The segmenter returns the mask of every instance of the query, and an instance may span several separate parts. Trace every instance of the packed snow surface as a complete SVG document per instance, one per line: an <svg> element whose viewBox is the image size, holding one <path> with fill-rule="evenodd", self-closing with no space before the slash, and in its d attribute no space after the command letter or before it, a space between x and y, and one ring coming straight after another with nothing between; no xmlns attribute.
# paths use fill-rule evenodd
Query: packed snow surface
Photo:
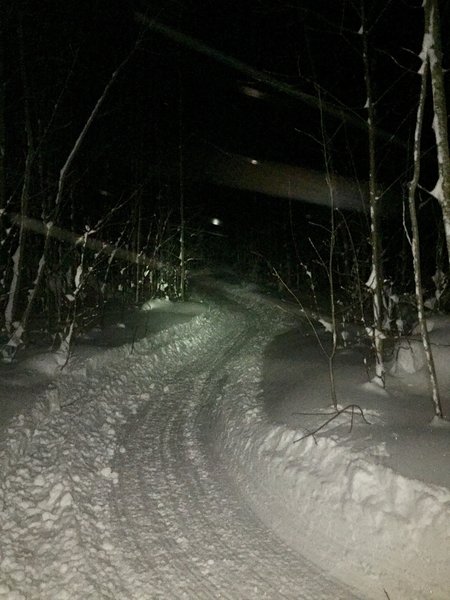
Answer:
<svg viewBox="0 0 450 600"><path fill-rule="evenodd" d="M0 494L0 598L15 599L262 599L348 600L357 599L421 600L428 598L447 600L450 596L450 428L434 426L418 349L404 340L396 350L386 392L370 382L364 367L363 350L342 350L336 361L336 387L341 408L352 405L337 416L330 409L327 361L306 321L293 308L248 289L204 280L196 287L200 302L180 308L170 327L158 332L148 319L164 318L168 327L171 305L161 301L143 307L145 329L127 339L127 324L110 325L105 339L100 332L77 348L67 364L47 352L2 367L1 485ZM435 328L443 388L448 390L448 322L444 320ZM115 348L98 348L112 341L114 330L124 343Z"/></svg>

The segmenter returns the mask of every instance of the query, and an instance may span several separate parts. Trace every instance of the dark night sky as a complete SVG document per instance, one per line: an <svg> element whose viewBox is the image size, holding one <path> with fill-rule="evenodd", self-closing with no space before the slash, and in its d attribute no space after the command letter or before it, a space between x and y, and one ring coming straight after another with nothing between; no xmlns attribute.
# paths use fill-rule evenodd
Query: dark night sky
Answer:
<svg viewBox="0 0 450 600"><path fill-rule="evenodd" d="M34 92L41 95L41 111L49 113L73 65L61 115L61 128L83 122L113 70L132 46L139 28L134 19L134 12L139 11L211 46L313 96L317 95L317 84L321 85L323 98L337 105L341 103L360 117L364 117L365 94L358 31L360 22L355 3L347 1L330 2L323 0L295 2L259 0L218 2L210 1L151 2L141 0L135 3L103 1L85 3L65 2L23 2L25 46ZM112 93L103 117L104 129L99 140L104 149L116 145L125 152L151 151L150 146L172 142L177 136L180 81L183 89L183 126L187 140L203 140L230 151L319 168L323 167L322 148L312 140L320 136L320 115L318 110L260 84L234 70L151 31L144 31L144 40ZM413 121L407 116L415 109L411 99L416 92L417 80L409 70L418 70L417 54L421 41L422 13L419 2L391 2L387 1L370 2L368 21L373 24L372 40L373 72L379 127L407 142ZM364 168L365 137L363 133L337 119L326 118L326 130L336 152L336 170L351 173L349 154ZM255 87L265 94L264 99L252 98L241 93L244 86ZM395 145L380 140L380 156L396 152ZM16 56L17 47L13 42L10 57Z"/></svg>
<svg viewBox="0 0 450 600"><path fill-rule="evenodd" d="M366 96L363 79L359 30L360 18L353 2L304 1L292 3L260 0L252 2L186 2L147 8L147 13L174 28L205 42L221 52L240 60L316 98L318 84L321 88L322 98L338 106L345 106L356 116L365 119L364 107ZM207 57L169 41L159 34L148 32L145 48L153 61L153 82L165 98L170 121L174 115L174 101L179 95L178 78L182 78L184 98L184 125L187 138L215 145L224 150L254 157L323 169L323 153L319 110L277 91ZM419 65L416 55L421 45L422 10L419 2L371 2L368 20L372 24L371 43L374 92L377 102L378 128L395 137L397 144L379 137L380 179L387 187L407 166L406 144L410 141L418 82L415 73ZM364 132L341 120L325 116L325 131L331 142L334 169L345 175L353 175L355 167L361 179L367 178L367 142ZM245 86L255 88L265 95L261 100L241 93ZM425 139L428 146L433 142L431 134Z"/></svg>
<svg viewBox="0 0 450 600"><path fill-rule="evenodd" d="M243 213L251 211L250 222L254 219L253 197L190 182L189 164L198 149L211 149L322 170L324 166L320 111L193 50L140 26L135 19L136 11L165 24L316 98L319 88L322 98L357 118L365 118L365 94L362 70L359 2L318 0L254 0L248 1L182 0L169 2L100 0L90 2L24 1L5 5L4 30L7 110L13 123L21 120L24 93L18 72L17 24L22 13L25 63L32 97L32 118L40 127L49 120L58 97L61 105L41 146L48 163L48 188L55 184L62 162L115 68L130 51L141 33L141 43L119 78L84 143L76 162L75 178L88 202L85 210L92 210L92 199L99 213L107 207L109 196L99 198L94 190L105 189L116 197L131 191L144 180L149 180L149 196L160 197L162 187L172 185L178 171L180 130L182 134L187 200L197 210L202 203L230 212L233 220L242 220ZM409 143L413 125L418 85L417 71L423 24L421 2L377 0L368 4L374 92L377 102L378 127L397 141L378 138L380 183L387 188L400 176L400 184L393 188L399 194L410 164ZM367 143L364 131L341 119L324 114L323 126L329 142L333 168L342 175L367 179ZM19 180L25 143L22 126L9 130L8 139L12 162L10 188ZM246 87L260 91L264 97L256 98L242 92ZM448 22L448 3L443 3L442 23ZM432 134L425 136L425 150L432 146ZM228 202L239 203L228 210Z"/></svg>

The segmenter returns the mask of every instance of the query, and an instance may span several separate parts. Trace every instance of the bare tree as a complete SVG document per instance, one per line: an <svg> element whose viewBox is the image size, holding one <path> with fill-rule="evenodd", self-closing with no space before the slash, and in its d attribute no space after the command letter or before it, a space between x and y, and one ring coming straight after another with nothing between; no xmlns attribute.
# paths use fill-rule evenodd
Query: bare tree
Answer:
<svg viewBox="0 0 450 600"><path fill-rule="evenodd" d="M446 238L447 251L450 260L450 166L446 98L444 82L444 74L442 64L442 56L440 22L439 0L424 0L425 29L424 42L422 50L422 57L428 61L430 69L434 114L433 126L436 142L438 165L438 181L432 193L438 200L442 209Z"/></svg>
<svg viewBox="0 0 450 600"><path fill-rule="evenodd" d="M186 266L185 219L184 175L184 150L183 146L184 142L183 135L183 92L182 88L181 75L179 75L179 150L179 212L180 224L179 228L180 232L179 239L179 262L180 276L179 291L181 300L185 302L186 296Z"/></svg>
<svg viewBox="0 0 450 600"><path fill-rule="evenodd" d="M27 70L25 62L24 40L22 24L21 22L18 27L19 59L20 70L24 99L24 118L25 134L27 145L20 201L20 211L24 220L28 215L29 205L29 198L32 174L32 167L34 155L34 144L31 120L30 93ZM8 300L5 311L5 322L6 328L9 334L13 334L13 322L17 316L19 299L21 295L22 280L26 257L26 245L27 231L22 222L19 227L18 241L16 249L12 257L12 277L9 291Z"/></svg>
<svg viewBox="0 0 450 600"><path fill-rule="evenodd" d="M419 238L419 228L415 202L417 188L419 183L421 160L421 140L424 116L429 65L426 54L427 38L427 33L425 28L422 52L421 83L416 122L414 141L414 153L413 176L409 186L408 200L411 223L412 239L411 243L413 259L415 286L415 293L422 340L428 369L435 415L440 419L443 415L438 384L429 335L425 317L421 271L421 258Z"/></svg>
<svg viewBox="0 0 450 600"><path fill-rule="evenodd" d="M4 211L6 204L6 182L5 178L6 174L6 166L5 162L6 158L5 154L6 152L5 111L5 82L4 55L4 23L0 21L0 211ZM0 230L1 232L2 223L0 219Z"/></svg>
<svg viewBox="0 0 450 600"><path fill-rule="evenodd" d="M13 356L17 348L21 343L40 289L48 256L50 241L53 237L54 221L57 217L60 210L62 200L70 169L88 132L97 116L117 78L129 61L134 51L131 51L112 74L87 119L64 163L60 170L56 196L54 201L53 218L46 216L47 220L42 230L44 241L35 276L27 296L26 305L18 320L9 332L10 337L3 352L10 357ZM12 325L12 317L16 311L16 297L19 290L18 281L23 260L24 243L23 239L29 223L27 209L28 188L26 187L28 180L28 159L30 163L30 169L33 154L31 144L30 134L27 126L28 151L22 192L21 213L21 218L17 220L20 229L19 242L16 252L13 257L13 277L10 289L10 302L7 307L6 316L6 323L9 319ZM26 123L28 122L26 113Z"/></svg>
<svg viewBox="0 0 450 600"><path fill-rule="evenodd" d="M379 197L377 187L375 139L376 135L375 126L375 112L372 88L369 55L369 33L363 0L361 4L361 32L363 47L363 61L366 92L367 124L369 159L369 199L371 230L372 262L372 270L370 278L367 284L372 293L373 301L373 341L376 358L376 368L375 381L384 387L385 383L385 372L383 354L383 342L384 338L382 330L383 319L382 310L383 305L382 298L382 285L381 236L379 222Z"/></svg>

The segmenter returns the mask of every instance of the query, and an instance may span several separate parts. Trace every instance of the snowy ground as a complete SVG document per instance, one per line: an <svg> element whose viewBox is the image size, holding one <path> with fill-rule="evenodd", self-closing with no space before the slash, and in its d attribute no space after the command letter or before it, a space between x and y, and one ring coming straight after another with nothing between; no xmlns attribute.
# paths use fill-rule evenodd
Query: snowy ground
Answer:
<svg viewBox="0 0 450 600"><path fill-rule="evenodd" d="M421 600L427 598L446 600L450 597L450 430L429 425L432 417L420 355L414 342L402 345L386 393L369 383L363 364L363 349L340 352L336 368L339 404L359 403L369 425L355 412L350 433L351 413L343 414L315 435L296 441L330 418L327 365L308 327L295 310L242 287L203 281L197 288L198 297L208 303L147 305L137 321L110 324L106 331L92 333L61 372L57 358L41 352L2 367L0 449L1 478L0 501L0 599L165 599L188 598L344 600L359 599ZM443 391L449 394L449 323L443 319L436 321L433 335ZM121 342L114 348L99 347Z"/></svg>

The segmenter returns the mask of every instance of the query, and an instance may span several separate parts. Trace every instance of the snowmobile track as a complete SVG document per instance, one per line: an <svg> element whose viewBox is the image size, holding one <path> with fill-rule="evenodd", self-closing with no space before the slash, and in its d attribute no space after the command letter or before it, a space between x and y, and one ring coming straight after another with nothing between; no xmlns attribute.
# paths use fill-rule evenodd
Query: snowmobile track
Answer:
<svg viewBox="0 0 450 600"><path fill-rule="evenodd" d="M112 498L113 518L117 525L115 543L133 548L134 562L127 569L136 570L134 597L145 598L152 589L152 598L239 599L352 599L352 594L333 580L327 581L323 573L306 560L296 554L264 527L246 506L222 465L209 454L205 440L209 408L220 399L221 388L227 376L227 363L252 350L258 326L254 315L241 309L239 316L206 353L214 359L205 362L205 354L188 364L180 364L177 371L161 376L151 398L146 405L126 427L122 441L123 451L116 455L114 468L119 474L119 483Z"/></svg>

